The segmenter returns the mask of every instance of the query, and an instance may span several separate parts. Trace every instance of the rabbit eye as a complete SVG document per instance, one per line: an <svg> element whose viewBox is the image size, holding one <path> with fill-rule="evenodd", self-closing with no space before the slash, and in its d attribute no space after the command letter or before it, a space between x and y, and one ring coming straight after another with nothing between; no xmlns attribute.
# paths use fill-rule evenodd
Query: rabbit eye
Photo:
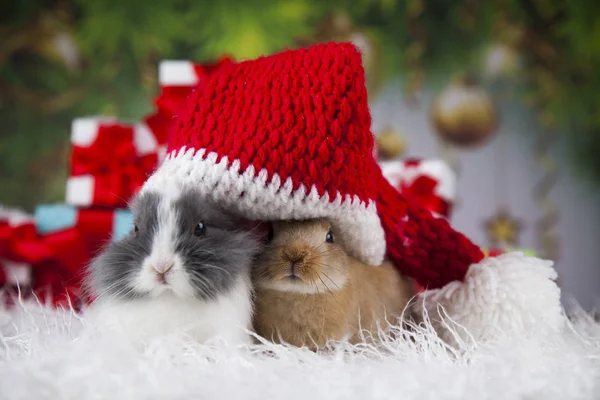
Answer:
<svg viewBox="0 0 600 400"><path fill-rule="evenodd" d="M206 227L204 223L203 222L199 222L196 226L194 231L194 235L196 236L200 236L204 235L206 231Z"/></svg>
<svg viewBox="0 0 600 400"><path fill-rule="evenodd" d="M334 243L334 239L333 234L331 230L329 230L326 235L326 242L330 243Z"/></svg>

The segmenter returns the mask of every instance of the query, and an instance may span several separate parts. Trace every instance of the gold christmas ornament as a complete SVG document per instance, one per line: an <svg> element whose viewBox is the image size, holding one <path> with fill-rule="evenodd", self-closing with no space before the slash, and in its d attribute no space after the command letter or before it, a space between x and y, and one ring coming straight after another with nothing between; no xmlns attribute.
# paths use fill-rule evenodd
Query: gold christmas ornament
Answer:
<svg viewBox="0 0 600 400"><path fill-rule="evenodd" d="M36 52L45 58L55 62L64 64L69 70L76 70L80 65L80 55L72 33L68 32L58 32L49 36L45 36L36 43L35 48Z"/></svg>
<svg viewBox="0 0 600 400"><path fill-rule="evenodd" d="M377 149L379 158L384 159L392 159L397 158L403 155L406 149L406 143L399 133L391 128L387 128L376 136L377 145Z"/></svg>
<svg viewBox="0 0 600 400"><path fill-rule="evenodd" d="M70 18L69 11L59 8L52 13L48 13L40 15L31 29L32 38L36 38L32 44L32 50L40 56L54 62L65 65L70 70L75 70L79 68L81 63L81 55L75 39L74 32Z"/></svg>
<svg viewBox="0 0 600 400"><path fill-rule="evenodd" d="M513 75L520 68L520 58L514 48L506 44L493 44L488 50L484 60L484 73L489 78L494 78Z"/></svg>
<svg viewBox="0 0 600 400"><path fill-rule="evenodd" d="M461 79L453 82L434 99L431 111L431 116L438 133L445 141L460 147L473 147L481 145L490 138L497 125L497 117L494 105L489 95L471 79Z"/></svg>

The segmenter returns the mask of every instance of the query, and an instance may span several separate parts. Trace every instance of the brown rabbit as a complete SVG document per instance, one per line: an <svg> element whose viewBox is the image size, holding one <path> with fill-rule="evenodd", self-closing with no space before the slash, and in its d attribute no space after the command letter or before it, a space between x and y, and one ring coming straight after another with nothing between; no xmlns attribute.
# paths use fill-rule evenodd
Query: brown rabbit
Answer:
<svg viewBox="0 0 600 400"><path fill-rule="evenodd" d="M352 344L361 341L361 329L377 334L379 327L385 329L389 323L395 323L413 294L411 283L401 275L391 263L387 262L380 266L368 266L347 255L342 247L335 242L335 234L326 220L275 222L271 234L271 244L258 260L253 271L256 293L254 326L258 334L273 341L308 347L314 350L323 347L327 341L348 339Z"/></svg>

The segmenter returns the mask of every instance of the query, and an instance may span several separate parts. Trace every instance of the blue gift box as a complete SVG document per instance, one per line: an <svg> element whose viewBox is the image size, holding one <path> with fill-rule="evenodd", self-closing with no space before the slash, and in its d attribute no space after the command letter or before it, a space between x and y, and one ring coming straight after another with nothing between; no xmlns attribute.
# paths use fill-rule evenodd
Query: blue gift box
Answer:
<svg viewBox="0 0 600 400"><path fill-rule="evenodd" d="M55 232L74 227L77 224L79 208L65 204L50 204L46 205L39 205L35 210L34 214L37 231L41 234L46 234ZM112 214L112 230L111 234L112 240L119 240L131 231L133 227L133 218L131 212L127 209L116 209L112 210L108 209L105 211Z"/></svg>

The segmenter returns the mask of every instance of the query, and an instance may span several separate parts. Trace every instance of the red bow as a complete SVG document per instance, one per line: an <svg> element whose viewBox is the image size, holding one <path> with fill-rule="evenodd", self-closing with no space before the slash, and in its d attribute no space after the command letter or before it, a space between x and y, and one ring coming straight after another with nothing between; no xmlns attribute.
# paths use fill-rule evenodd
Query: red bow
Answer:
<svg viewBox="0 0 600 400"><path fill-rule="evenodd" d="M72 174L76 176L89 174L90 175L100 175L112 172L115 163L124 163L126 164L134 162L136 157L136 152L133 142L133 127L116 124L106 124L99 126L96 138L92 144L88 147L74 146L72 154Z"/></svg>
<svg viewBox="0 0 600 400"><path fill-rule="evenodd" d="M15 262L35 265L50 260L54 260L69 271L79 272L82 264L86 262L88 257L84 248L84 244L79 232L75 227L39 237L33 223L27 223L16 226L11 226L5 222L0 222L0 257Z"/></svg>
<svg viewBox="0 0 600 400"><path fill-rule="evenodd" d="M132 127L115 124L106 124L99 127L96 139L89 147L74 146L72 153L72 176L91 175L94 179L94 204L118 207L124 207L127 202L137 191L145 181L147 177L156 167L157 159L157 154L150 154L143 156L138 156L134 145L134 132Z"/></svg>
<svg viewBox="0 0 600 400"><path fill-rule="evenodd" d="M55 305L66 300L63 296L65 285L71 287L70 291L73 295L79 286L83 275L83 268L89 260L89 254L85 249L83 241L79 232L76 228L72 228L43 236L38 235L33 223L28 223L12 226L4 221L0 221L0 257L15 262L29 264L32 269L32 290L38 296L46 293L45 297ZM7 283L4 275L0 285ZM53 294L52 298L46 297L51 291Z"/></svg>
<svg viewBox="0 0 600 400"><path fill-rule="evenodd" d="M400 190L402 194L412 199L417 203L426 208L430 211L446 217L448 217L451 209L450 203L440 197L435 193L435 189L438 185L438 181L426 175L420 175L409 184L405 180L401 180L400 186Z"/></svg>
<svg viewBox="0 0 600 400"><path fill-rule="evenodd" d="M52 253L48 247L39 240L34 223L26 223L12 227L7 221L0 221L0 257L11 261L21 263L34 264L51 257Z"/></svg>

